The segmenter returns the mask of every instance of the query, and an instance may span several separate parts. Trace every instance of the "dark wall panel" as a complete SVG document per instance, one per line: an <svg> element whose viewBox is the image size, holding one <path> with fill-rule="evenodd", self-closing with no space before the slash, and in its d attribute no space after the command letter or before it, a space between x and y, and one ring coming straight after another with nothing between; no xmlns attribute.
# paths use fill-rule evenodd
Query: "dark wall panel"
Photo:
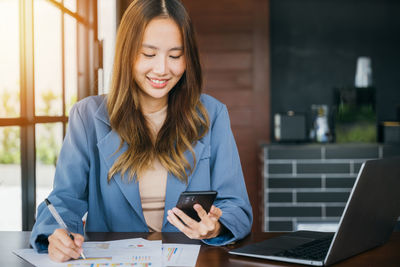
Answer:
<svg viewBox="0 0 400 267"><path fill-rule="evenodd" d="M377 113L379 121L390 120L396 120L396 109L400 104L400 1L394 0L271 0L271 114L292 110L300 112L306 112L312 104L333 104L333 87L354 86L357 56L371 56L374 85L376 87Z"/></svg>

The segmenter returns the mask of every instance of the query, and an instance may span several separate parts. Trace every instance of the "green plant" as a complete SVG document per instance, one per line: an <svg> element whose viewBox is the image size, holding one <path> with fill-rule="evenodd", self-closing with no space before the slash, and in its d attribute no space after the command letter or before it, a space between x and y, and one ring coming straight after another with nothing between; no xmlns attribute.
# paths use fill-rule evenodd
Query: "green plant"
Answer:
<svg viewBox="0 0 400 267"><path fill-rule="evenodd" d="M1 139L0 148L0 163L3 164L19 164L20 162L20 133L18 128L16 127L6 127L2 129L1 128L0 134L0 141Z"/></svg>
<svg viewBox="0 0 400 267"><path fill-rule="evenodd" d="M48 123L41 125L43 127L40 132L41 136L37 139L36 148L36 153L38 161L43 164L53 165L56 166L57 158L60 148L59 144L57 144L56 140L55 123ZM55 105L53 103L60 97L56 95L50 90L46 90L41 96L44 105L41 110L44 114L50 114Z"/></svg>
<svg viewBox="0 0 400 267"><path fill-rule="evenodd" d="M56 165L57 160L60 149L60 145L56 140L57 135L56 128L54 123L49 123L45 124L41 124L40 137L36 139L36 155L39 162L43 164ZM20 164L20 132L19 127L0 127L0 164ZM7 117L15 117L19 114L17 110L19 107L19 94L13 94L6 90L2 90L0 97L1 106L0 107L0 115ZM54 110L57 105L54 102L61 98L55 94L50 89L41 94L41 98L43 105L40 110L41 113L46 115L54 113ZM72 96L66 108L68 112L72 106L76 101L76 96Z"/></svg>
<svg viewBox="0 0 400 267"><path fill-rule="evenodd" d="M341 124L336 126L336 142L340 143L357 142L376 142L376 127L375 123L368 123L364 122L364 123L353 124L351 123L345 124Z"/></svg>
<svg viewBox="0 0 400 267"><path fill-rule="evenodd" d="M20 132L18 127L2 127L0 130L0 164L20 164ZM19 91L17 94L13 94L4 88L0 97L1 100L0 113L1 116L10 117L16 117L18 114L17 109L19 106Z"/></svg>

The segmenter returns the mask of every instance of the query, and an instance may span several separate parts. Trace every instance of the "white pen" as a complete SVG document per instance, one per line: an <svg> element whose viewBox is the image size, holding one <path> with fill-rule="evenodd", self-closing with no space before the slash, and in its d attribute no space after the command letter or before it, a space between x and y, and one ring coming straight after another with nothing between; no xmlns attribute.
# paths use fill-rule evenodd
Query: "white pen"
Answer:
<svg viewBox="0 0 400 267"><path fill-rule="evenodd" d="M72 235L64 221L63 221L61 217L56 210L49 200L46 197L45 202L50 212L61 228L62 228L67 231L68 234L71 239L74 240L74 236ZM81 254L80 254L83 259L87 259L86 258L82 251Z"/></svg>

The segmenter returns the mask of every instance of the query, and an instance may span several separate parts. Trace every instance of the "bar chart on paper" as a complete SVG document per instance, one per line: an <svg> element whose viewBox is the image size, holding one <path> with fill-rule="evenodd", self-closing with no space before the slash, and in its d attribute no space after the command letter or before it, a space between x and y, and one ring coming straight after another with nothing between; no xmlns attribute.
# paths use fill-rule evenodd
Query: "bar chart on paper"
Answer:
<svg viewBox="0 0 400 267"><path fill-rule="evenodd" d="M147 255L149 256L141 255L136 255L138 256L133 256L124 261L118 262L112 261L112 257L98 258L88 258L85 260L80 260L80 262L72 263L68 264L67 267L102 267L106 266L113 267L126 267L130 266L141 267L154 267L159 266L159 261L155 260L153 256ZM88 261L86 262L81 262L83 261ZM103 262L105 261L110 261L108 262ZM102 262L100 261L105 260ZM95 262L98 261L97 263Z"/></svg>
<svg viewBox="0 0 400 267"><path fill-rule="evenodd" d="M165 249L167 250L166 255L167 262L174 261L175 258L178 258L182 250L182 249L172 247Z"/></svg>
<svg viewBox="0 0 400 267"><path fill-rule="evenodd" d="M161 240L155 241L150 241L140 238L135 239L130 239L110 241L94 242L84 242L83 247L86 257L86 259L71 260L63 263L58 263L51 261L47 254L41 254L36 252L32 249L22 249L14 251L14 253L34 265L40 267L92 267L115 266L126 266L149 267L162 267L162 244Z"/></svg>
<svg viewBox="0 0 400 267"><path fill-rule="evenodd" d="M162 244L161 240L153 241L138 238L136 239L130 239L110 241L94 242L84 242L83 247L87 259L72 260L62 263L58 263L51 261L47 254L42 254L38 253L32 249L20 249L12 252L34 265L40 267L101 267L108 266L112 267L117 266L155 267L168 266L195 266L201 245L173 244Z"/></svg>
<svg viewBox="0 0 400 267"><path fill-rule="evenodd" d="M122 267L126 266L126 267L130 266L141 267L152 267L152 264L150 263L78 263L76 264L70 264L66 266L71 267L102 267L106 266L113 267Z"/></svg>
<svg viewBox="0 0 400 267"><path fill-rule="evenodd" d="M200 248L200 245L168 244L163 244L163 266L195 266Z"/></svg>

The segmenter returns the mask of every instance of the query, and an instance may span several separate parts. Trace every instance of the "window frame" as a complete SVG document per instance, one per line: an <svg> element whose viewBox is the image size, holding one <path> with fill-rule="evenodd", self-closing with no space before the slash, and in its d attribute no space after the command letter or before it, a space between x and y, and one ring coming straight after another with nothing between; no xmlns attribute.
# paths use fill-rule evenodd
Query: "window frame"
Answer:
<svg viewBox="0 0 400 267"><path fill-rule="evenodd" d="M63 107L61 116L35 116L34 52L34 0L19 0L19 24L20 38L19 42L20 50L20 116L13 118L0 118L0 127L15 126L20 126L21 158L22 228L23 231L30 231L34 225L36 209L36 145L35 140L36 136L35 129L36 124L61 122L63 125L63 137L65 136L68 119L65 108L66 101L65 96L65 43L64 18L66 14L76 19L77 27L77 73L78 77L77 92L77 99L80 100L87 96L98 94L98 69L102 68L100 57L101 48L97 37L98 33L97 24L97 0L77 0L76 12L73 12L64 6L64 0L60 2L53 0L45 0L49 3L58 8L61 12L61 46L62 56L61 60L62 68L62 99Z"/></svg>

